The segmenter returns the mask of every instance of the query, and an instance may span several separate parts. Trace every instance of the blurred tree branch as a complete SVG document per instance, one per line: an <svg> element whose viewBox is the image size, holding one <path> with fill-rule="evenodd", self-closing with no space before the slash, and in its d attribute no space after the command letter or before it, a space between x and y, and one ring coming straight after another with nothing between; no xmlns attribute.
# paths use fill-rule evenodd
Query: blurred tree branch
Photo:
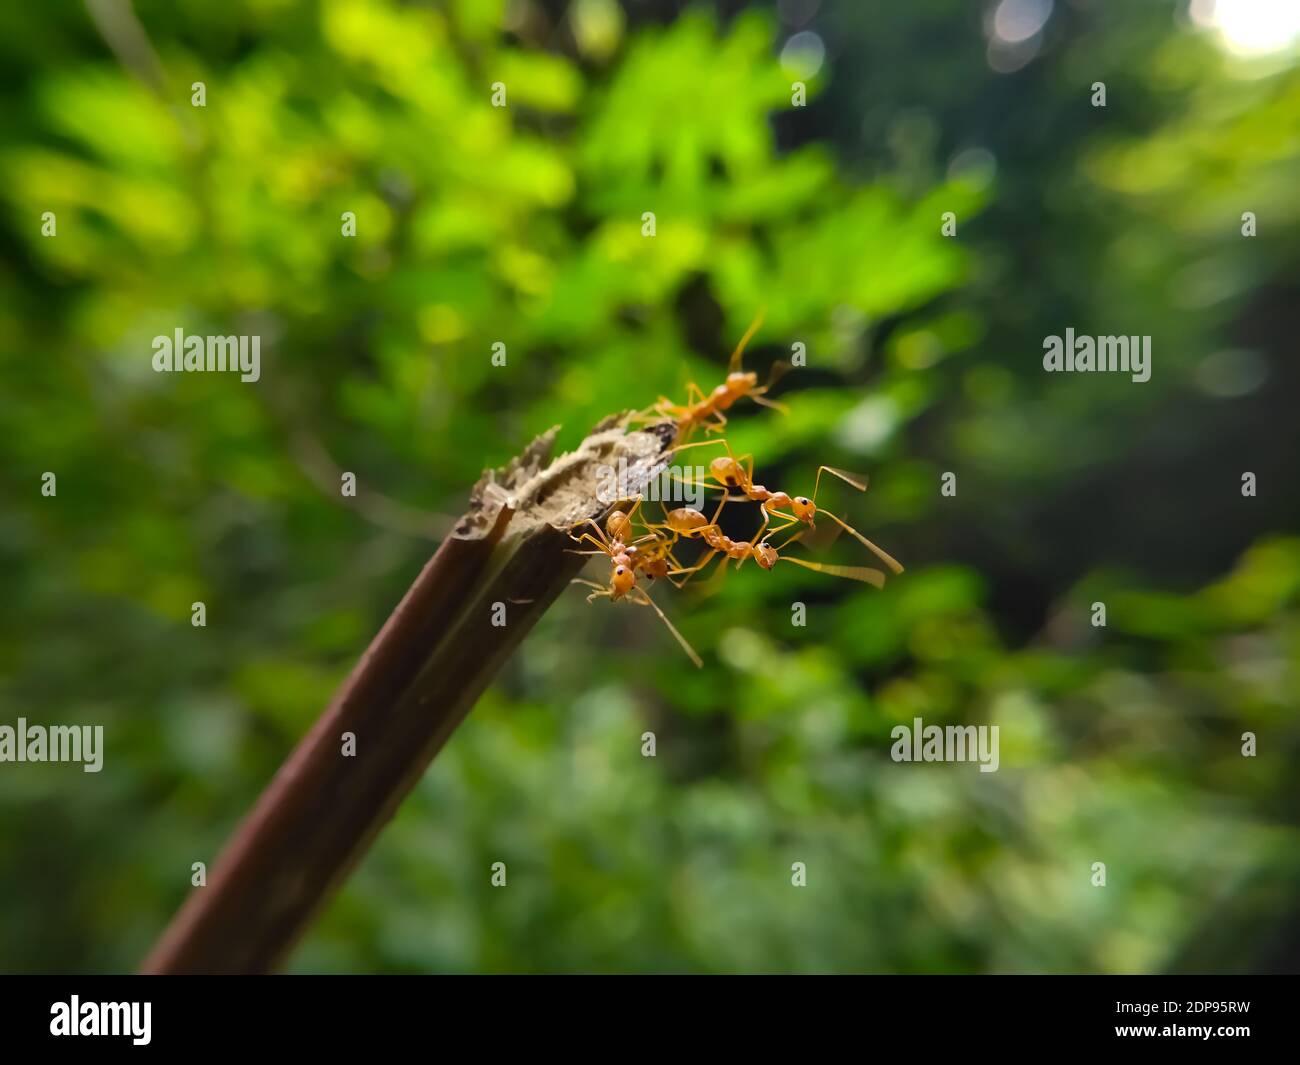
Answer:
<svg viewBox="0 0 1300 1065"><path fill-rule="evenodd" d="M278 964L357 862L521 640L578 571L585 559L569 551L568 527L586 518L599 518L608 508L596 495L600 469L628 462L630 491L636 491L656 473L673 439L673 423L625 434L620 419L607 419L574 451L541 468L552 447L555 430L541 436L498 476L486 473L471 497L471 508L425 566L326 711L275 776L218 861L206 886L196 888L142 966L147 973L263 973ZM505 625L494 624L495 606L509 603ZM351 735L355 755L345 753Z"/></svg>

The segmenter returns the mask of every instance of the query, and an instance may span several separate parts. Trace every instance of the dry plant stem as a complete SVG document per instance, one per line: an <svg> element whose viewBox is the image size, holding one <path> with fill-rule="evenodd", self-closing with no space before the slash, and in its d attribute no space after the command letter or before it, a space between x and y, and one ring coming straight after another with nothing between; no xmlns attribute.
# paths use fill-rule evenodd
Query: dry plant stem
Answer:
<svg viewBox="0 0 1300 1065"><path fill-rule="evenodd" d="M556 431L543 435L498 476L490 473L475 487L470 510L426 565L322 716L281 768L226 847L204 887L195 888L141 967L149 973L259 973L278 966L363 854L521 640L585 562L569 552L568 526L589 517L600 520L611 507L597 500L599 469L628 461L630 495L656 476L670 450L675 424L625 434L621 419L606 419L577 450L544 467ZM493 626L494 603L505 603L507 624ZM355 734L355 757L343 756L344 732Z"/></svg>

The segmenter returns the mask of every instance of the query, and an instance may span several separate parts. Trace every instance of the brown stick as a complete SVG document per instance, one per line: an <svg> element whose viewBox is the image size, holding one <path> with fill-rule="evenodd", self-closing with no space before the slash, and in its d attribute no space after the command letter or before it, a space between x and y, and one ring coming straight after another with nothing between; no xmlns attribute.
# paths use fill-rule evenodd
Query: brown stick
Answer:
<svg viewBox="0 0 1300 1065"><path fill-rule="evenodd" d="M224 850L205 887L195 888L143 964L148 973L266 972L279 964L373 841L517 645L582 566L583 559L568 552L567 526L610 509L597 498L598 470L628 461L629 493L638 492L665 458L675 430L671 424L625 435L618 422L608 419L575 451L540 471L555 431L539 439L499 477L486 475L476 488L468 514L423 569L323 715L278 772ZM355 756L343 755L344 733L355 735ZM504 627L493 624L501 603L507 613Z"/></svg>

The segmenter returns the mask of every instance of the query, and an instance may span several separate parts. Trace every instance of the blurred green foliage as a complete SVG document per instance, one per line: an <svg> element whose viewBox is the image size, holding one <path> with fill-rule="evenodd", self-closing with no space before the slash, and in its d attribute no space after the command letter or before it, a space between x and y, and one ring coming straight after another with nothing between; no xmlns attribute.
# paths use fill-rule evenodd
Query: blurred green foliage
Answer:
<svg viewBox="0 0 1300 1065"><path fill-rule="evenodd" d="M1036 59L1008 75L990 69L980 12L969 4L831 5L811 23L829 49L797 109L779 44L792 31L768 8L726 16L671 4L329 1L143 2L135 4L61 5L9 5L1 15L0 306L1 561L0 719L105 725L106 768L0 766L0 967L20 971L129 969L330 695L421 565L475 478L556 421L570 447L603 415L712 382L760 305L769 313L747 362L759 369L804 342L809 362L780 388L790 415L738 409L729 436L770 485L806 492L819 462L871 472L867 498L836 485L830 505L909 565L882 593L789 568L730 575L720 595L659 597L707 661L697 674L647 612L562 598L458 733L291 963L298 970L1130 971L1294 967L1300 948L1295 758L1300 752L1300 560L1294 358L1300 174L1300 76L1292 62L1245 66L1187 27L1174 5L1057 4ZM1044 376L1040 340L1064 330L1154 336L1153 381ZM892 763L889 729L912 720L1001 725L1001 771ZM262 336L262 380L151 372L151 337L185 331ZM339 499L339 471L356 472L360 498ZM1259 213L1259 237L1240 237L1241 211ZM939 497L940 472L958 472L958 497ZM1093 81L1108 82L1108 109L1088 106ZM1260 474L1260 497L1240 497L1245 469ZM508 863L509 889L488 886L496 860ZM939 235L943 211L959 216L958 240ZM808 888L790 887L791 862L808 864ZM789 624L793 600L808 603L807 628ZM1089 625L1093 601L1108 604L1107 628ZM1240 756L1245 730L1259 734L1258 757ZM639 754L644 730L658 734L657 758ZM39 494L45 470L58 473L58 497ZM842 539L833 559L861 562Z"/></svg>

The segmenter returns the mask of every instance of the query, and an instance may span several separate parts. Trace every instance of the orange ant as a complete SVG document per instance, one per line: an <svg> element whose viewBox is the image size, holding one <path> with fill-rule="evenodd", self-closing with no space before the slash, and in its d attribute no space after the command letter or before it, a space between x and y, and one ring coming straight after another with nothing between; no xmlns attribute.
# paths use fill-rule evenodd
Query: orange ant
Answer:
<svg viewBox="0 0 1300 1065"><path fill-rule="evenodd" d="M845 471L824 465L818 468L813 497L792 496L782 491L773 491L754 483L752 454L738 459L732 454L729 442L723 439L678 446L674 451L720 443L726 448L728 454L715 458L710 464L708 475L725 491L736 489L748 500L760 503L765 518L753 542L758 541L774 518L782 521L775 531L781 531L795 524L804 524L809 531L815 528L815 519L818 513L830 518L870 550L896 574L903 573L903 566L887 553L830 511L818 508L816 503L822 472L830 473L860 491L866 491L866 481Z"/></svg>
<svg viewBox="0 0 1300 1065"><path fill-rule="evenodd" d="M882 588L886 578L882 571L865 567L849 567L816 562L780 554L783 549L803 535L806 530L801 529L788 538L779 549L762 536L766 523L750 541L736 541L722 533L716 522L706 520L702 512L689 508L681 508L668 514L668 527L684 536L697 536L705 542L709 549L695 565L689 568L671 571L669 576L683 576L679 588L696 573L706 567L715 555L722 554L725 559L735 560L738 568L751 556L763 570L772 570L778 561L786 561L814 571L863 582ZM729 497L724 496L719 505L719 512ZM725 574L725 563L719 566L718 573ZM791 522L777 532L790 527Z"/></svg>
<svg viewBox="0 0 1300 1065"><path fill-rule="evenodd" d="M671 552L676 537L663 536L652 527L646 534L633 539L635 515L642 502L639 498L629 512L614 509L607 518L604 530L591 518L579 525L591 525L597 534L585 533L572 539L580 543L588 542L596 545L597 550L572 552L585 555L607 554L616 568L610 584L619 597L624 594L634 585L636 572L641 570L650 581L666 577L670 569L680 565ZM618 573L620 567L631 573Z"/></svg>
<svg viewBox="0 0 1300 1065"><path fill-rule="evenodd" d="M806 530L801 529L786 540L778 551L766 538L752 545L751 553L756 563L765 570L772 570L778 561L786 561L814 571L870 584L878 588L882 588L887 577L882 571L868 567L854 567L814 562L804 559L783 555L779 552L801 537Z"/></svg>
<svg viewBox="0 0 1300 1065"><path fill-rule="evenodd" d="M787 413L785 405L763 398L789 366L785 363L774 364L767 383L759 388L757 373L741 371L742 355L748 343L762 325L766 313L761 310L731 355L725 380L707 394L693 381L687 384L687 402L683 405L662 396L654 406L634 417L650 420L671 419L678 424L677 437L678 442L688 440L698 426L703 426L708 433L720 432L728 422L725 414L737 401L747 396L759 404Z"/></svg>
<svg viewBox="0 0 1300 1065"><path fill-rule="evenodd" d="M598 550L573 552L579 554L605 554L610 558L612 569L608 587L579 577L570 582L595 589L587 598L588 603L605 596L614 602L623 599L652 608L698 668L702 667L702 661L691 646L644 589L637 584L636 571L642 568L649 579L668 575L672 566L680 568L671 552L672 540L653 532L633 540L633 518L640 505L639 498L629 512L614 509L607 518L604 529L591 518L577 526L590 525L595 531L570 536L575 542L595 544Z"/></svg>
<svg viewBox="0 0 1300 1065"><path fill-rule="evenodd" d="M749 555L752 544L734 541L723 533L718 522L722 509L731 498L724 493L711 519L706 517L702 512L690 507L683 507L665 511L665 520L661 523L647 523L647 527L654 530L665 529L674 542L681 538L702 540L709 549L698 564L689 568L683 568L679 565L668 573L668 577L685 576L684 580L673 583L680 588L718 552L723 552L729 558L741 561Z"/></svg>

